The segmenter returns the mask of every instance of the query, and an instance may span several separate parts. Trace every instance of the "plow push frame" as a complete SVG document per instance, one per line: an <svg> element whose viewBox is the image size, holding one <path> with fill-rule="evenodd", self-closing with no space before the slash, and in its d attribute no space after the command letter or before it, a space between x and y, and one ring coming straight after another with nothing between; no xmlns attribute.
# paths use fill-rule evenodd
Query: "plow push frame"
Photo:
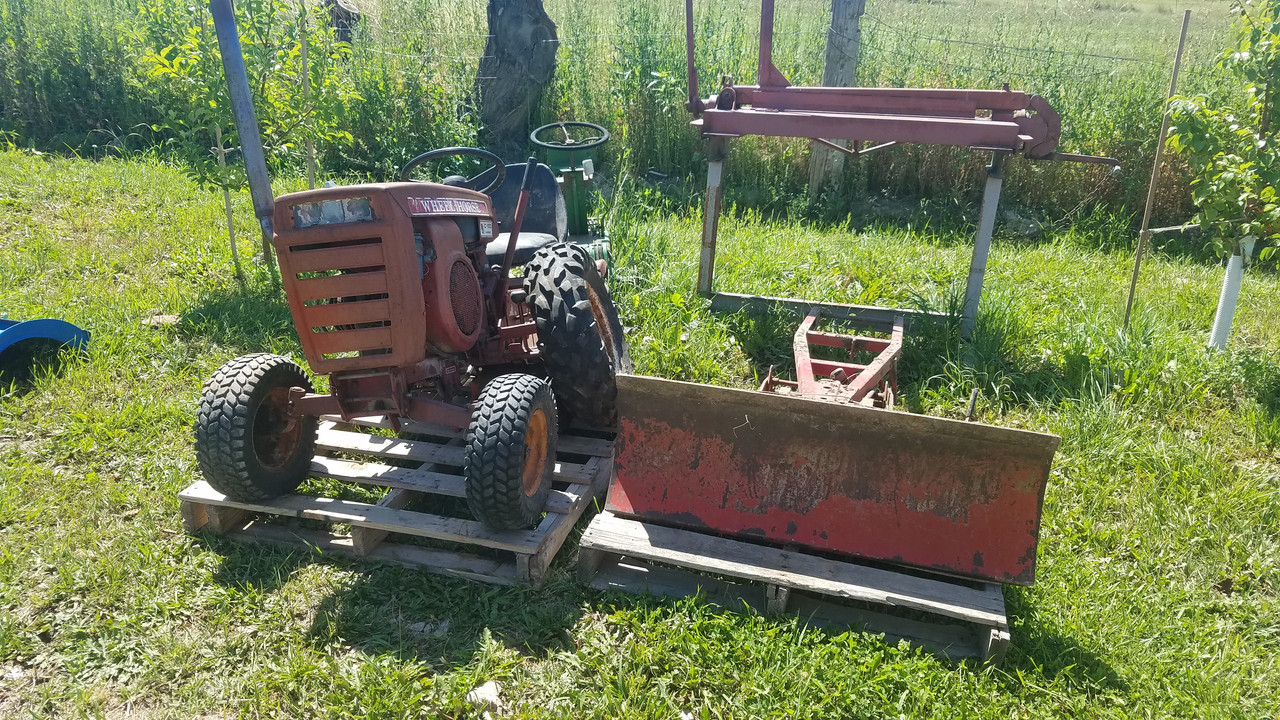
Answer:
<svg viewBox="0 0 1280 720"><path fill-rule="evenodd" d="M809 307L822 304L828 316L845 318L886 333L892 330L893 318L919 316L919 311L866 306L819 303L714 291L714 270L724 168L731 139L746 135L807 138L855 158L903 143L947 145L990 151L979 221L967 279L961 326L962 337L970 339L974 330L1004 177L1002 164L1009 155L1021 155L1031 160L1080 162L1120 167L1114 158L1056 152L1061 135L1061 117L1041 96L1012 90L1006 82L1001 90L813 87L794 86L772 63L772 50L775 0L762 0L757 85L723 84L714 96L700 97L695 57L693 0L685 0L688 95L686 106L706 143L708 167L697 291L710 299L713 311L734 311L746 308L788 307L805 316ZM852 150L830 140L854 141ZM858 149L860 142L877 142L872 148Z"/></svg>
<svg viewBox="0 0 1280 720"><path fill-rule="evenodd" d="M1119 167L1114 159L1057 152L1062 119L1043 97L1003 87L998 90L794 87L772 63L774 0L762 0L757 85L736 85L728 78L711 97L700 96L695 62L693 0L685 0L689 94L686 106L706 143L708 167L697 289L715 311L786 309L803 318L793 338L797 380L779 380L771 368L757 392L638 377L618 378L620 423L606 511L592 521L581 541L579 579L596 587L681 595L704 592L771 611L799 611L817 622L856 623L892 638L906 638L950 656L1000 660L1010 640L1000 584L1033 584L1043 500L1058 436L892 411L904 336L919 311L714 291L714 270L724 166L731 140L744 135L809 138L855 157L905 142L960 146L991 152L961 318L961 337L972 339L1003 180L1003 162L1013 154L1033 160L1087 162ZM879 338L829 331L818 324L829 321L887 336ZM848 352L848 358L830 359L830 348ZM762 598L741 580L764 586ZM855 601L859 607L830 603L835 598ZM862 364L855 359L858 351L874 356ZM855 141L852 150L830 140Z"/></svg>

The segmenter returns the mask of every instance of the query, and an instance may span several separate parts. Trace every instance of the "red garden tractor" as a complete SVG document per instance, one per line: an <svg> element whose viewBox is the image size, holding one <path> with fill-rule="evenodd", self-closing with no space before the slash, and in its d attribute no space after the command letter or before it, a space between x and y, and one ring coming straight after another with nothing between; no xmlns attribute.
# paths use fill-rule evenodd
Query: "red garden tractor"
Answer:
<svg viewBox="0 0 1280 720"><path fill-rule="evenodd" d="M246 355L223 365L205 385L196 421L196 456L208 484L233 500L260 501L294 491L310 471L321 415L348 419L385 416L396 429L404 418L466 431L465 463L467 504L476 518L496 529L528 528L541 513L552 486L558 428L565 423L608 429L617 424L617 373L629 373L632 365L600 264L568 239L566 204L555 173L534 161L512 165L478 147L447 147L417 156L403 167L399 181L324 188L273 198L231 0L209 0L255 212L265 240L270 240L304 353L313 373L329 376L328 392L316 392L306 372L286 356ZM415 170L430 161L459 156L478 158L491 166L474 177L450 176L439 182L415 182ZM564 132L560 141L540 146L576 145Z"/></svg>
<svg viewBox="0 0 1280 720"><path fill-rule="evenodd" d="M306 372L289 358L267 354L246 355L224 364L203 387L195 430L195 449L201 472L212 487L232 499L257 502L291 492L309 475L320 417L387 417L394 428L407 419L466 431L464 462L467 502L474 516L495 529L526 529L540 516L551 488L559 426L566 423L609 430L617 423L615 374L631 371L621 324L598 265L582 247L569 242L564 196L552 170L534 161L507 166L497 155L479 148L453 147L422 153L404 166L398 182L329 187L273 198L230 1L210 1L255 210L264 235L274 247L284 289L307 362L314 373L328 376L328 392L316 392ZM415 170L433 160L459 156L477 157L491 167L470 178L452 175L439 182L415 181Z"/></svg>
<svg viewBox="0 0 1280 720"><path fill-rule="evenodd" d="M467 430L465 454L468 505L477 517L498 530L528 527L540 514L551 486L559 423L609 428L617 422L615 373L631 369L622 328L598 266L580 246L565 242L564 198L550 169L533 161L506 167L497 156L479 148L445 148L420 155L403 168L399 182L332 187L284 195L275 201L273 241L284 287L305 356L313 372L328 376L328 393L316 393L305 371L286 357L263 354L246 355L224 364L204 386L196 427L196 449L201 471L211 486L234 499L263 500L293 491L308 474L320 416L402 418ZM479 156L493 167L470 179L452 175L442 183L412 181L413 171L428 160L457 155Z"/></svg>

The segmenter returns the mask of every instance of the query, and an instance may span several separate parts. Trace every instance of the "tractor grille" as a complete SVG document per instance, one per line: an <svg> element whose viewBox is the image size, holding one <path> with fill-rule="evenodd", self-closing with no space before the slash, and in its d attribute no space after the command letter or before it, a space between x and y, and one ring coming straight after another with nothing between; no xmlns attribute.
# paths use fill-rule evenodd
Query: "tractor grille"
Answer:
<svg viewBox="0 0 1280 720"><path fill-rule="evenodd" d="M450 299L455 320L462 334L469 335L476 331L479 324L482 307L478 282L474 272L468 263L459 259L452 266L450 276Z"/></svg>
<svg viewBox="0 0 1280 720"><path fill-rule="evenodd" d="M292 273L302 304L300 332L310 331L309 337L304 337L304 345L325 360L329 360L390 353L392 344L390 306L382 239L375 237L328 242L293 245L281 259L282 270Z"/></svg>

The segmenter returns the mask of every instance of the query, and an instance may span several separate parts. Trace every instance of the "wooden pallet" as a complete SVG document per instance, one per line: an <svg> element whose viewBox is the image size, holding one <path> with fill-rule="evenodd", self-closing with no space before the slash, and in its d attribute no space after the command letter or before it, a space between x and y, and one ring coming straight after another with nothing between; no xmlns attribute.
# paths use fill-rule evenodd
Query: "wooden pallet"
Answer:
<svg viewBox="0 0 1280 720"><path fill-rule="evenodd" d="M200 480L179 493L184 527L188 532L205 531L227 535L239 540L308 547L423 568L429 571L507 585L539 583L579 517L595 498L604 493L612 467L612 441L563 432L558 439L559 462L545 517L535 529L523 531L495 531L474 520L403 509L413 501L430 496L465 497L465 481L461 474L463 451L461 433L445 428L410 422L404 425L403 432L432 438L427 440L392 438L360 431L359 426L388 428L386 421L364 420L345 425L327 417L321 424L310 475L388 489L377 504L303 495L290 495L263 502L242 502L228 498ZM352 526L349 535L292 524L265 524L262 517L298 518ZM406 536L444 541L455 546L441 549L405 543ZM477 547L496 550L482 555L473 552ZM354 462L351 455L369 459ZM377 460L398 462L394 466Z"/></svg>
<svg viewBox="0 0 1280 720"><path fill-rule="evenodd" d="M952 659L974 657L999 663L1008 647L1010 639L1002 591L998 585L928 578L627 519L605 512L593 518L579 544L579 580L598 589L681 597L698 594L730 608L744 602L762 612L799 614L813 624L828 626L861 625L893 642L903 638ZM721 580L700 573L712 573Z"/></svg>

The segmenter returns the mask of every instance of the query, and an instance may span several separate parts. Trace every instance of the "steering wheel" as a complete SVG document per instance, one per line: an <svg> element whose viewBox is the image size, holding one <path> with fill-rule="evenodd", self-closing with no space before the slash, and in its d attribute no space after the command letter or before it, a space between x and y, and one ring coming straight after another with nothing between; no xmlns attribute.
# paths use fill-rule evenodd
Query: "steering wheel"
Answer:
<svg viewBox="0 0 1280 720"><path fill-rule="evenodd" d="M450 147L432 150L414 157L401 169L400 178L401 182L423 182L413 180L410 173L419 166L431 160L443 157L454 156L472 156L488 162L497 171L492 183L477 191L487 194L502 184L505 178L506 168L500 157L493 153L479 148L469 147ZM484 174L487 170L465 181L469 183Z"/></svg>
<svg viewBox="0 0 1280 720"><path fill-rule="evenodd" d="M557 150L567 149L574 150L587 150L597 148L609 140L609 133L606 128L592 123L569 121L548 124L535 129L530 135L530 141L536 146L544 149ZM568 128L582 128L590 131L595 134L575 141ZM541 140L538 136L551 129L559 129L562 140Z"/></svg>

